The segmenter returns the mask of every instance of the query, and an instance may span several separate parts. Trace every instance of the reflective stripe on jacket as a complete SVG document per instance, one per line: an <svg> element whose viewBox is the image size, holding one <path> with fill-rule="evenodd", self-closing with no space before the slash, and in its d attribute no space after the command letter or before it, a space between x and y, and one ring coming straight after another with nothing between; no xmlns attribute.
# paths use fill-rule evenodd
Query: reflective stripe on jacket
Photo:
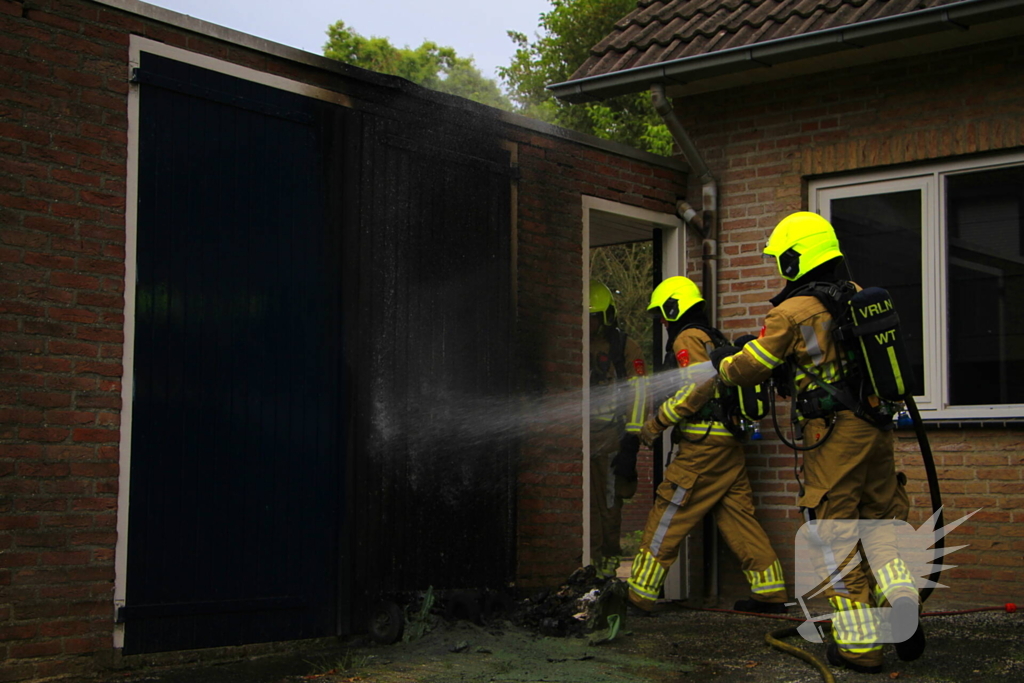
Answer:
<svg viewBox="0 0 1024 683"><path fill-rule="evenodd" d="M646 371L640 347L633 339L627 337L623 350L626 378L620 379L617 374L614 359L610 359L610 349L605 333L601 332L590 337L590 355L592 385L595 377L599 377L597 386L610 385L620 382L626 383L626 391L612 393L600 392L600 396L606 398L599 404L592 398L591 411L592 430L603 428L601 424L610 425L623 419L626 432L637 434L646 419L648 407ZM609 357L608 368L601 367L598 361L602 354Z"/></svg>
<svg viewBox="0 0 1024 683"><path fill-rule="evenodd" d="M716 395L715 382L708 382L698 385L689 378L684 370L680 367L680 373L683 383L673 396L662 403L658 412L658 418L663 425L676 425L699 412L708 401ZM688 328L679 333L673 342L673 350L678 360L681 351L685 350L691 366L709 360L708 349L714 346L710 337L703 331L697 328ZM685 430L688 435L701 436L708 432L709 423L711 428L711 434L726 436L732 435L720 422L695 421L686 425Z"/></svg>
<svg viewBox="0 0 1024 683"><path fill-rule="evenodd" d="M831 336L833 319L818 299L812 296L798 296L786 300L771 310L766 317L764 337L746 343L741 352L723 360L719 368L720 375L728 385L752 386L768 379L774 369L793 356L797 365L794 376L798 394L816 388L817 384L805 370L809 369L831 383L840 377L838 349Z"/></svg>

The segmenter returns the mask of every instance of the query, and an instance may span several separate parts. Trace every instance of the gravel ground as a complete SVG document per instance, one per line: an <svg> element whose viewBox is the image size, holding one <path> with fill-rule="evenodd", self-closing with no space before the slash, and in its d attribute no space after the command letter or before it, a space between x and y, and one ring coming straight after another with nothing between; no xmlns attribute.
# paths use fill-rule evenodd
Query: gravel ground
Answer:
<svg viewBox="0 0 1024 683"><path fill-rule="evenodd" d="M432 630L414 642L379 645L362 638L347 638L326 649L309 650L298 646L295 652L234 662L124 671L89 680L105 683L294 683L317 681L327 683L664 683L726 681L761 683L815 683L825 679L810 663L766 645L765 634L796 622L717 612L692 610L675 605L651 618L628 618L624 631L610 642L594 645L594 635L579 637L547 637L504 621L484 627L464 622L447 623L435 618ZM981 681L1024 681L1024 616L1002 612L978 612L960 615L924 617L929 649L918 662L903 663L887 648L885 673L869 676L829 667L837 683L891 679L921 683L957 683ZM824 645L807 643L797 636L785 641L824 660Z"/></svg>

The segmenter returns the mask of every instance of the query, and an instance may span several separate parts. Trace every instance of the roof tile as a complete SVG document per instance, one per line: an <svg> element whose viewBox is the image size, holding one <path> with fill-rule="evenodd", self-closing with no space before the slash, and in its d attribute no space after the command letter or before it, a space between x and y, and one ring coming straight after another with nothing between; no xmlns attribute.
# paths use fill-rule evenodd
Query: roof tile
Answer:
<svg viewBox="0 0 1024 683"><path fill-rule="evenodd" d="M614 30L591 50L591 56L573 75L571 80L610 73L616 71L757 44L765 41L790 37L822 29L839 27L953 3L960 0L638 0L636 9L616 23Z"/></svg>

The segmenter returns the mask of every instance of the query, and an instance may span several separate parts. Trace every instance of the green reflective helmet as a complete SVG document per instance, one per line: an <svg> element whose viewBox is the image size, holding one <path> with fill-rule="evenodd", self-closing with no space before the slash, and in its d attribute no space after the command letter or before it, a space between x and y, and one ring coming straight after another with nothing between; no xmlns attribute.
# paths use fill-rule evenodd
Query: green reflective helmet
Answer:
<svg viewBox="0 0 1024 683"><path fill-rule="evenodd" d="M825 219L816 213L808 212L797 212L786 217L774 228L763 254L776 257L780 275L787 280L795 281L818 266L837 257L843 257L833 226Z"/></svg>
<svg viewBox="0 0 1024 683"><path fill-rule="evenodd" d="M611 291L604 284L597 280L591 279L589 291L589 311L591 315L596 315L600 313L603 325L611 327L614 323L615 317L615 308Z"/></svg>
<svg viewBox="0 0 1024 683"><path fill-rule="evenodd" d="M656 287L651 296L650 304L647 310L653 315L657 315L669 322L677 321L680 317L697 304L703 304L704 300L694 281L682 276L675 276L666 279Z"/></svg>

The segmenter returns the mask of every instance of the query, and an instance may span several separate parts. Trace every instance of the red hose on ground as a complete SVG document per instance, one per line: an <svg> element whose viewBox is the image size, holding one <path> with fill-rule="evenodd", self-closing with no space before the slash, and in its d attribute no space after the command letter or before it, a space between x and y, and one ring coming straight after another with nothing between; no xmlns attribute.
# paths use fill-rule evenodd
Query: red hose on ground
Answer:
<svg viewBox="0 0 1024 683"><path fill-rule="evenodd" d="M1009 602L1002 606L994 607L971 608L960 610L943 611L935 612L924 612L921 616L941 616L956 615L976 612L993 611L1004 611L1008 613L1015 613L1017 608L1015 603Z"/></svg>
<svg viewBox="0 0 1024 683"><path fill-rule="evenodd" d="M1017 608L1016 603L1008 602L1001 606L970 608L958 610L931 612L923 612L921 616L946 616L989 611L1015 613ZM702 611L737 614L780 620L785 620L803 622L804 618L785 615L759 613L717 608L702 608L683 606L686 609L697 611Z"/></svg>

